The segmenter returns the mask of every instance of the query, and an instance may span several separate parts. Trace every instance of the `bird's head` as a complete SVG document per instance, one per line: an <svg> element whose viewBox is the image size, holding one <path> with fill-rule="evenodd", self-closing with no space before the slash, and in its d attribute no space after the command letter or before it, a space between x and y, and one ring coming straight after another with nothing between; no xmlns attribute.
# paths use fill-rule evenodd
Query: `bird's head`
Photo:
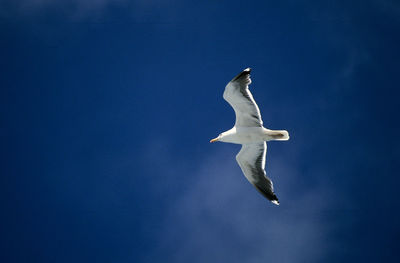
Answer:
<svg viewBox="0 0 400 263"><path fill-rule="evenodd" d="M223 141L221 140L223 136L222 132L221 134L217 135L219 136L215 138L210 140L210 144L211 143L219 141Z"/></svg>

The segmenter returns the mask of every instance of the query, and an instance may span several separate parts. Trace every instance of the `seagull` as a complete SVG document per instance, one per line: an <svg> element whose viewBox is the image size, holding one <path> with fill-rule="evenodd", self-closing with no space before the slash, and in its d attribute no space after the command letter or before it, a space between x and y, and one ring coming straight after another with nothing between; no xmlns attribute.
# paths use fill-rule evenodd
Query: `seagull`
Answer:
<svg viewBox="0 0 400 263"><path fill-rule="evenodd" d="M273 140L284 141L289 140L289 133L285 130L271 130L263 127L263 123L259 109L248 87L251 82L250 75L251 69L247 68L240 73L227 84L222 97L231 105L235 112L236 120L234 127L227 131L223 132L217 137L211 140L210 143L219 141L228 143L241 144L242 146L240 152L236 155L236 159L244 175L248 180L260 193L274 204L279 206L279 202L274 190L272 181L266 176L265 167L267 147L266 142Z"/></svg>

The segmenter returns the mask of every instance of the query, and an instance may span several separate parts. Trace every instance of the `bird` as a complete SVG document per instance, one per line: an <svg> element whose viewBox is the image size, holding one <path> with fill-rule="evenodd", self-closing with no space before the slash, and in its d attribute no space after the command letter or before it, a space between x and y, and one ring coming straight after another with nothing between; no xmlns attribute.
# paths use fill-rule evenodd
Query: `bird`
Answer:
<svg viewBox="0 0 400 263"><path fill-rule="evenodd" d="M235 157L244 175L247 179L260 193L274 204L279 205L279 201L275 193L272 181L266 174L265 167L267 148L267 142L272 140L281 141L285 141L289 140L289 133L285 130L271 130L264 127L259 108L250 91L249 86L252 82L250 76L251 68L246 68L229 82L226 86L222 97L232 106L236 116L236 121L234 127L226 131L221 133L215 138L210 140L210 143L217 142L222 142L238 144L242 145L241 149Z"/></svg>

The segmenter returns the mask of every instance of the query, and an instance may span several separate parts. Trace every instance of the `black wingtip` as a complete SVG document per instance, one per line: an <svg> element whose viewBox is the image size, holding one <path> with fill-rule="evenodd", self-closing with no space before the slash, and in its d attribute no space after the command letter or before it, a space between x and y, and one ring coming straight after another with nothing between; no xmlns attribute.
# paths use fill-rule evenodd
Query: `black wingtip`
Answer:
<svg viewBox="0 0 400 263"><path fill-rule="evenodd" d="M275 193L271 193L273 194L268 196L268 197L266 196L272 203L279 206L280 204L278 199Z"/></svg>
<svg viewBox="0 0 400 263"><path fill-rule="evenodd" d="M245 69L240 73L233 79L231 80L234 81L235 81L244 76L250 74L251 70L251 68L247 68Z"/></svg>
<svg viewBox="0 0 400 263"><path fill-rule="evenodd" d="M272 203L279 206L280 204L278 200L277 199L275 200L271 200Z"/></svg>
<svg viewBox="0 0 400 263"><path fill-rule="evenodd" d="M253 184L256 189L266 198L274 204L279 206L280 204L276 195L274 192L267 191L261 187L255 184Z"/></svg>

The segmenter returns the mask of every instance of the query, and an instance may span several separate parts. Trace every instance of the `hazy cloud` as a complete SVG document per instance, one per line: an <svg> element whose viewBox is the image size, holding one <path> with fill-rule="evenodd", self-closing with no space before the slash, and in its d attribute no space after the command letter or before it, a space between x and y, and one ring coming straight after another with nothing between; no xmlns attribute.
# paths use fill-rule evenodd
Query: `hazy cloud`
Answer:
<svg viewBox="0 0 400 263"><path fill-rule="evenodd" d="M110 5L114 5L123 3L128 1L124 0L18 0L13 3L21 9L30 10L39 9L49 7L57 6L61 6L66 7L64 6L74 7L78 10L91 10L104 8Z"/></svg>
<svg viewBox="0 0 400 263"><path fill-rule="evenodd" d="M0 17L34 16L46 12L59 12L64 17L73 20L79 20L85 18L101 18L108 9L112 7L123 8L131 12L132 16L136 18L137 22L151 22L161 20L161 21L168 20L171 16L175 17L174 10L179 6L174 2L175 8L166 12L164 8L172 3L156 0L147 1L143 0L128 1L130 0L15 0L17 1L0 2Z"/></svg>
<svg viewBox="0 0 400 263"><path fill-rule="evenodd" d="M155 253L149 256L148 262L154 261L154 254L175 262L264 262L268 260L280 262L313 262L323 258L324 253L329 253L328 237L333 227L330 222L324 221L324 214L332 208L333 193L327 184L322 181L306 187L302 189L302 174L298 172L300 168L293 162L274 157L271 165L267 162L267 171L275 182L276 191L281 201L281 206L277 207L267 201L250 185L242 174L235 160L235 149L228 152L221 151L212 153L206 160L198 160L201 165L198 169L193 169L184 182L184 190L179 194L179 198L168 208L169 212L166 216L163 229L160 235L160 241Z"/></svg>

